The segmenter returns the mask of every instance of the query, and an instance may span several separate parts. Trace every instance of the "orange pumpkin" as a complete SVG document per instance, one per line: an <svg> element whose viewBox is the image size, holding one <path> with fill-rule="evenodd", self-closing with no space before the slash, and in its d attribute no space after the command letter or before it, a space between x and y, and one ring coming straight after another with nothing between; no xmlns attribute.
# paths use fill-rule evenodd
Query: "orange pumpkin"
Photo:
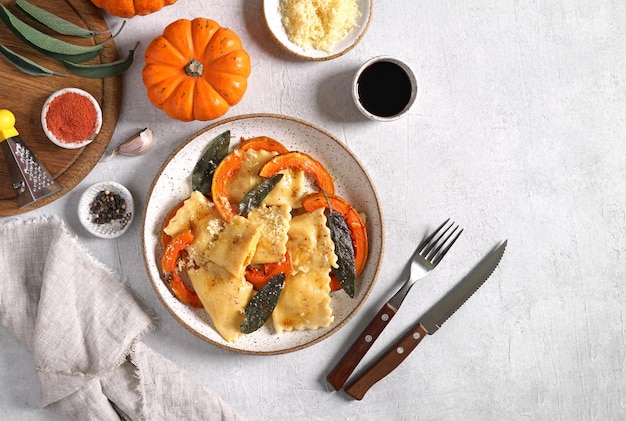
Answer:
<svg viewBox="0 0 626 421"><path fill-rule="evenodd" d="M154 39L148 46L145 52L145 65L142 74L148 97L152 103L173 118L184 121L198 120L202 121L215 119L225 114L230 108L241 100L247 88L247 79L251 71L249 54L243 49L240 38L234 31L222 27L215 21L203 18L197 18L192 20L180 19L168 25L162 34Z"/></svg>
<svg viewBox="0 0 626 421"><path fill-rule="evenodd" d="M125 18L131 18L137 15L146 15L157 11L168 5L174 4L178 0L91 0L93 4L105 10L109 13L113 15Z"/></svg>

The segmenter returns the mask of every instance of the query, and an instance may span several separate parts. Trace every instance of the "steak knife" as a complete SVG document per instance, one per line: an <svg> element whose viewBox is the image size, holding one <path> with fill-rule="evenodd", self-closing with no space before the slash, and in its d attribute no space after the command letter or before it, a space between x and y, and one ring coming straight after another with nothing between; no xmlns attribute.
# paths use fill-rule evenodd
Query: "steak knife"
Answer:
<svg viewBox="0 0 626 421"><path fill-rule="evenodd" d="M424 314L418 322L399 340L380 357L360 376L345 388L346 392L356 399L361 400L369 389L399 366L426 336L434 334L452 314L462 306L466 301L491 275L499 263L505 250L508 241L504 241L501 245L487 255L477 266L440 300Z"/></svg>

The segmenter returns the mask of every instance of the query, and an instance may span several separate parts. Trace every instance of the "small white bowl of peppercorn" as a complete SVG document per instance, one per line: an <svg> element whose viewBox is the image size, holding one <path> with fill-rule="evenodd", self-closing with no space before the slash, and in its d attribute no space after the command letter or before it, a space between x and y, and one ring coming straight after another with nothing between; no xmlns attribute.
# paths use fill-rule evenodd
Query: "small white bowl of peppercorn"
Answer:
<svg viewBox="0 0 626 421"><path fill-rule="evenodd" d="M132 222L134 214L134 205L132 196L126 187L120 184L112 181L106 181L97 183L89 187L83 194L79 202L78 212L80 221L87 230L94 235L103 238L110 239L119 237L126 232Z"/></svg>
<svg viewBox="0 0 626 421"><path fill-rule="evenodd" d="M42 107L41 121L43 129L47 137L57 146L67 149L76 149L86 146L94 140L102 126L102 111L98 101L89 93L79 88L63 88L50 95Z"/></svg>

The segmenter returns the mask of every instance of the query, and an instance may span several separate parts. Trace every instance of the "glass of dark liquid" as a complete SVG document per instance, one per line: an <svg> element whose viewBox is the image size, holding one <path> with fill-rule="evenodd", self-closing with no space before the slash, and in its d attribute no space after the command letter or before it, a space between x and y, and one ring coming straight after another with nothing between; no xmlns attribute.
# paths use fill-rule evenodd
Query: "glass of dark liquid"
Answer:
<svg viewBox="0 0 626 421"><path fill-rule="evenodd" d="M397 59L385 56L379 56L371 59L362 65L355 75L352 92L354 101L358 109L368 118L379 121L389 121L397 119L404 115L414 103L417 93L417 83L414 74L408 65Z"/></svg>

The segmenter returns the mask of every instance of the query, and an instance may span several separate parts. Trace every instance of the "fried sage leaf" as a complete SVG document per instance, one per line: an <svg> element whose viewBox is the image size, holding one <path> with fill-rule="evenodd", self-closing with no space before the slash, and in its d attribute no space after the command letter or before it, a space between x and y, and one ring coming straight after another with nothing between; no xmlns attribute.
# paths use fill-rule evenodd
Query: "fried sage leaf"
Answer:
<svg viewBox="0 0 626 421"><path fill-rule="evenodd" d="M284 285L285 277L283 272L272 277L251 300L248 304L245 310L246 316L241 326L241 331L245 334L249 334L261 328L269 318L276 306Z"/></svg>
<svg viewBox="0 0 626 421"><path fill-rule="evenodd" d="M331 209L327 217L327 225L330 231L331 237L335 247L335 253L337 256L337 268L332 268L332 272L334 273L343 289L353 299L355 292L356 271L355 264L355 254L349 229L343 217L336 211Z"/></svg>
<svg viewBox="0 0 626 421"><path fill-rule="evenodd" d="M64 35L88 38L98 34L107 33L111 31L94 31L80 27L48 11L28 2L25 0L15 0L15 5L30 18L42 24L48 28L60 34Z"/></svg>
<svg viewBox="0 0 626 421"><path fill-rule="evenodd" d="M210 193L213 176L216 169L219 164L228 153L230 145L230 131L226 131L213 139L209 144L200 159L196 164L192 173L192 190L199 191L205 195Z"/></svg>
<svg viewBox="0 0 626 421"><path fill-rule="evenodd" d="M246 215L251 211L259 206L261 203L280 181L283 177L283 173L277 173L271 177L263 180L257 185L248 191L243 197L239 204L239 215Z"/></svg>
<svg viewBox="0 0 626 421"><path fill-rule="evenodd" d="M0 4L0 19L18 38L38 51L48 56L60 61L66 60L76 63L80 63L88 61L98 56L102 51L104 47L104 43L86 46L69 43L55 38L42 32L19 19L8 10L4 5ZM110 37L105 43L114 38Z"/></svg>
<svg viewBox="0 0 626 421"><path fill-rule="evenodd" d="M134 54L138 44L136 44L134 48L130 50L128 55L125 59L121 59L113 62L90 65L73 63L64 59L62 63L69 71L77 75L88 78L104 78L117 76L127 70L132 65Z"/></svg>
<svg viewBox="0 0 626 421"><path fill-rule="evenodd" d="M66 74L58 73L40 65L27 58L16 53L0 43L0 55L4 56L9 62L24 73L34 76L50 76L54 75L59 76L69 76Z"/></svg>

